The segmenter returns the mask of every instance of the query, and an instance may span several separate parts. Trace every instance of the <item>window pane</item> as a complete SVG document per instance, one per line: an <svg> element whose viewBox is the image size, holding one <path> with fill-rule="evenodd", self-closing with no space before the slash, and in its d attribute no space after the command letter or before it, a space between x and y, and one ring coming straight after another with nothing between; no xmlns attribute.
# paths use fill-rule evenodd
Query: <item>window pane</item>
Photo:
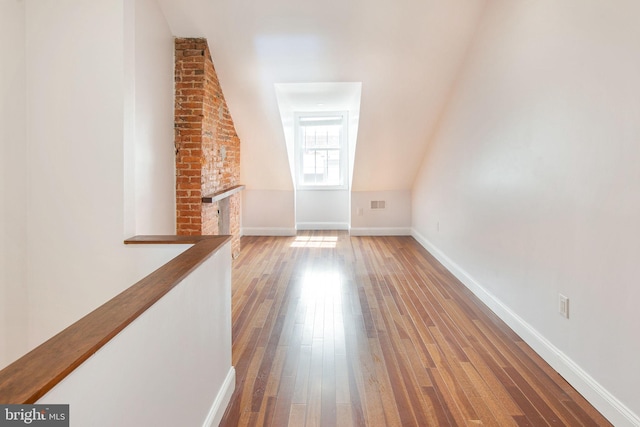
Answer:
<svg viewBox="0 0 640 427"><path fill-rule="evenodd" d="M298 180L301 185L312 186L343 186L343 171L341 170L344 166L342 157L344 132L344 116L310 116L308 117L300 117L297 122L298 129L296 145L300 153L297 157L299 175Z"/></svg>
<svg viewBox="0 0 640 427"><path fill-rule="evenodd" d="M303 155L303 162L302 166L303 174L303 183L306 185L340 185L340 150L334 149L330 150L320 149L308 149Z"/></svg>
<svg viewBox="0 0 640 427"><path fill-rule="evenodd" d="M317 150L309 149L305 151L303 158L303 163L302 167L303 171L303 180L304 184L311 185L321 183L324 179L324 169L326 153Z"/></svg>
<svg viewBox="0 0 640 427"><path fill-rule="evenodd" d="M340 140L341 126L303 126L303 137L305 148L322 148L326 147L329 148L339 148L340 144Z"/></svg>
<svg viewBox="0 0 640 427"><path fill-rule="evenodd" d="M324 184L333 185L340 185L340 150L328 150L327 153L327 158L328 162L327 165L327 176Z"/></svg>

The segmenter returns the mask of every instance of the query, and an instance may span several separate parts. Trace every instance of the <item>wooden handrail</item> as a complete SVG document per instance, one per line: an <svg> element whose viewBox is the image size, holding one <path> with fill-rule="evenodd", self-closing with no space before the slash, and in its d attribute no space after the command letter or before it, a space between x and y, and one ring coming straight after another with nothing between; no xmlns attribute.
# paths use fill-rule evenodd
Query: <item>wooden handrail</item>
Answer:
<svg viewBox="0 0 640 427"><path fill-rule="evenodd" d="M228 197L244 189L246 185L236 185L209 195L205 195L207 196L202 197L202 203L213 203Z"/></svg>
<svg viewBox="0 0 640 427"><path fill-rule="evenodd" d="M27 404L34 403L156 302L173 288L228 241L231 236L137 236L125 241L126 244L194 244L194 245L129 288L0 371L0 404Z"/></svg>

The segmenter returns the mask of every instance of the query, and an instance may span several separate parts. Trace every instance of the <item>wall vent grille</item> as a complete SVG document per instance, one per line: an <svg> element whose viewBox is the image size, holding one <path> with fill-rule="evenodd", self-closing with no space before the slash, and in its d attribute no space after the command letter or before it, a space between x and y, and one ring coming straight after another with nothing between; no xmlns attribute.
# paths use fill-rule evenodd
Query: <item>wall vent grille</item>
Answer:
<svg viewBox="0 0 640 427"><path fill-rule="evenodd" d="M386 208L386 202L384 201L371 201L370 204L370 208L373 210L381 210Z"/></svg>

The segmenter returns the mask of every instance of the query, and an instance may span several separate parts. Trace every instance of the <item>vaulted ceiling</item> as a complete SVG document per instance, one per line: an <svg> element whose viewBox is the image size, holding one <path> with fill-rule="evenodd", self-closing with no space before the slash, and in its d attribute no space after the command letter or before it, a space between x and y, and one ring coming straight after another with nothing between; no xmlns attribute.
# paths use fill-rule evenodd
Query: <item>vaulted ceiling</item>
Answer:
<svg viewBox="0 0 640 427"><path fill-rule="evenodd" d="M274 85L285 83L362 82L358 139L353 172L353 191L366 191L410 189L427 147L463 62L486 0L171 0L159 0L174 35L181 37L207 37L223 90L242 143L242 181L248 188L278 190L294 189Z"/></svg>

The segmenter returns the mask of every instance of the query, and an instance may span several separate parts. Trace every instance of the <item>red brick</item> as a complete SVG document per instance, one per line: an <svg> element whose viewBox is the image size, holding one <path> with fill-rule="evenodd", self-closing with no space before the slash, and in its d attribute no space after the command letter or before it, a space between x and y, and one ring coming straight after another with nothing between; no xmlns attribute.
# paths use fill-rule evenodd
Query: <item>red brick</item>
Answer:
<svg viewBox="0 0 640 427"><path fill-rule="evenodd" d="M176 158L176 175L177 229L179 234L216 234L218 230L218 204L202 204L200 197L231 186L239 184L240 166L240 143L211 59L210 53L205 39L176 39L175 72L176 91L175 112L175 129L177 153ZM240 214L239 195L233 195L229 201L230 217L229 227L233 234L232 245L232 253L236 256L239 250L239 220ZM220 148L223 144L226 150L226 157L224 162L220 155Z"/></svg>

